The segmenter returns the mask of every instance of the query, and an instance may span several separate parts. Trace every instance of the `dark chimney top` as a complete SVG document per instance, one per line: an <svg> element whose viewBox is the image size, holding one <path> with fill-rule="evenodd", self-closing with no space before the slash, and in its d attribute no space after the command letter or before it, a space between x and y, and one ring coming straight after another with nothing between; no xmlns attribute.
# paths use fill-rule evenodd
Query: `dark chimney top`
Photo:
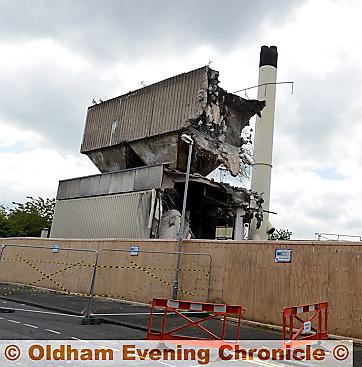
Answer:
<svg viewBox="0 0 362 367"><path fill-rule="evenodd" d="M260 56L260 60L259 67L266 65L277 67L277 62L278 56L277 47L275 46L271 46L269 47L265 45L261 47Z"/></svg>

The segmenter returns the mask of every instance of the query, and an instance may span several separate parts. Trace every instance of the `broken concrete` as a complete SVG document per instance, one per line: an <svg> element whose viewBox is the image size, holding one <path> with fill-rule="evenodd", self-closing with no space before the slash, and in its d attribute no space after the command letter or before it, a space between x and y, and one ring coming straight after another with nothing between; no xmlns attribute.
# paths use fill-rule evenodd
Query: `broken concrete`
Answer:
<svg viewBox="0 0 362 367"><path fill-rule="evenodd" d="M187 236L192 238L215 239L218 231L225 229L235 239L243 239L245 227L255 215L259 225L263 218L262 204L263 200L257 193L210 180L205 177L222 164L234 176L239 175L245 145L251 141L242 137L243 130L249 123L251 117L261 112L265 105L265 101L247 100L228 92L219 86L219 73L207 66L176 76L90 107L88 111L81 152L87 155L103 174L61 181L59 187L54 217L59 236L67 236L68 232L73 236L99 236L93 230L97 225L89 226L89 222L100 223L99 227L110 226L106 233L102 232L101 236L157 238L176 238L180 229L182 205L184 194L189 146L180 138L183 133L191 135L194 142L185 216ZM66 211L71 214L80 213L73 221L64 221ZM92 219L86 217L91 207Z"/></svg>
<svg viewBox="0 0 362 367"><path fill-rule="evenodd" d="M261 111L265 105L265 101L247 100L228 92L219 86L219 73L207 66L143 88L120 97L89 107L81 152L87 154L101 172L113 172L129 168L169 163L171 168L186 171L187 148L179 136L184 132L188 132L194 139L195 143L191 171L206 176L223 163L234 177L240 172L240 156L245 142L241 137L242 129L249 124L250 118Z"/></svg>
<svg viewBox="0 0 362 367"><path fill-rule="evenodd" d="M240 171L240 155L242 152L242 147L245 142L241 137L243 128L249 124L250 118L256 114L260 114L261 110L265 107L265 102L256 100L247 100L230 93L219 87L218 72L209 68L209 81L207 92L202 94L202 98L206 98L206 106L200 115L194 120L190 122L190 126L186 129L190 135L194 138L196 152L193 157L200 162L207 162L207 169L199 163L199 167L192 167L192 171L206 175L222 164L228 169L233 176L237 176Z"/></svg>

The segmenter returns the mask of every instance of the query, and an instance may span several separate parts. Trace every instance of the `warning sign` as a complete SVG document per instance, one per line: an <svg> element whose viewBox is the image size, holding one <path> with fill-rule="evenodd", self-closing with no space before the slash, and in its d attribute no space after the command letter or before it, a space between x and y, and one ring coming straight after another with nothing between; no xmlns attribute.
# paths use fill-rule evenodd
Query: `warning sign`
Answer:
<svg viewBox="0 0 362 367"><path fill-rule="evenodd" d="M310 321L306 321L305 323L304 321L303 328L303 332L306 333L311 333L312 329L312 322Z"/></svg>
<svg viewBox="0 0 362 367"><path fill-rule="evenodd" d="M291 263L292 254L292 250L290 249L276 249L275 252L275 263Z"/></svg>

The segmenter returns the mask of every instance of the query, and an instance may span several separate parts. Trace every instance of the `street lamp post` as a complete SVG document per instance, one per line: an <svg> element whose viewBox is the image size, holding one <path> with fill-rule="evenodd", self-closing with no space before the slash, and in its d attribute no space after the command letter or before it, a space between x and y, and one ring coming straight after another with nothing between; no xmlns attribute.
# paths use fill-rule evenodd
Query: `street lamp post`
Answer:
<svg viewBox="0 0 362 367"><path fill-rule="evenodd" d="M181 140L188 144L188 156L186 174L184 190L182 211L181 218L180 230L177 236L177 239L179 243L178 250L175 279L174 282L172 295L172 299L177 299L178 290L179 286L180 266L182 251L182 242L184 238L185 232L185 225L186 207L188 191L188 187L190 174L191 163L193 144L193 140L191 136L186 134L181 134Z"/></svg>

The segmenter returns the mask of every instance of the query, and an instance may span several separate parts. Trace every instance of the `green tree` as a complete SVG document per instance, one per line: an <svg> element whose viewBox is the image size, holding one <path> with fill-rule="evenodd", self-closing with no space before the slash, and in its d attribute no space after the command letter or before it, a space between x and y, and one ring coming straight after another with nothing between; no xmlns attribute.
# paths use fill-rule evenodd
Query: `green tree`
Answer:
<svg viewBox="0 0 362 367"><path fill-rule="evenodd" d="M33 213L38 215L43 218L47 220L47 225L50 226L52 222L53 218L55 204L56 200L52 198L50 199L48 198L44 199L40 197L37 200L30 196L25 197L30 200L26 201L24 204L20 203L14 202L13 203L16 207L10 210L10 213L23 212L31 214Z"/></svg>
<svg viewBox="0 0 362 367"><path fill-rule="evenodd" d="M268 239L271 240L290 240L292 235L292 232L287 229L278 229L280 230L276 230L270 235L269 235Z"/></svg>
<svg viewBox="0 0 362 367"><path fill-rule="evenodd" d="M6 210L2 205L0 212L0 237L36 237L40 236L42 228L50 227L52 222L55 203L55 199L44 199L40 197L38 199L28 196L29 200L24 203L12 202L16 207Z"/></svg>
<svg viewBox="0 0 362 367"><path fill-rule="evenodd" d="M0 206L0 238L3 237L7 237L9 232L8 214L5 208L1 205Z"/></svg>

